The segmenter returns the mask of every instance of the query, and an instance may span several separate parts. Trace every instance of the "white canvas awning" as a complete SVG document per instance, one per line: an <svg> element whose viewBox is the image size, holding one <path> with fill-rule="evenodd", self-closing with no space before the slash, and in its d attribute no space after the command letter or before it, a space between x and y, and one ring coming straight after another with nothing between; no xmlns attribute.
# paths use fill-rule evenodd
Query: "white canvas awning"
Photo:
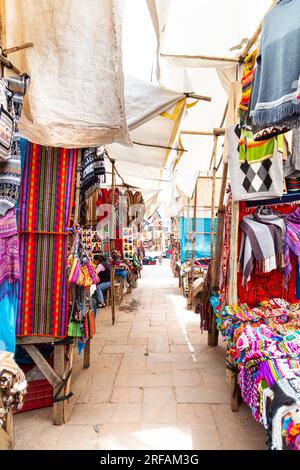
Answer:
<svg viewBox="0 0 300 470"><path fill-rule="evenodd" d="M177 133L181 120L185 113L186 97L184 94L172 91L164 87L145 82L132 78L126 78L125 94L127 122L130 130L130 138L132 143L132 147L127 147L117 144L111 144L106 147L110 157L119 162L133 163L132 171L142 177L146 171L151 172L150 168L154 169L152 174L156 177L160 172L154 170L162 170L167 166L172 153L177 154L180 149L176 140ZM125 167L126 174L128 174L129 167Z"/></svg>
<svg viewBox="0 0 300 470"><path fill-rule="evenodd" d="M70 148L95 146L116 141L125 144L129 143L125 112L122 58L122 0L46 0L5 0L5 13L6 47L11 47L30 42L34 42L34 47L14 54L13 61L15 66L30 75L31 81L25 101L19 129L25 137L33 142L50 146L60 146Z"/></svg>

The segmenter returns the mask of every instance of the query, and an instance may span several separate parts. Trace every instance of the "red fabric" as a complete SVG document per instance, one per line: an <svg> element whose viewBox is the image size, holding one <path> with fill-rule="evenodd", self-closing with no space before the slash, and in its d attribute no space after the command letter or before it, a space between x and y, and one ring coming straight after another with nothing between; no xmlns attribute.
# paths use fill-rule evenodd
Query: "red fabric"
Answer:
<svg viewBox="0 0 300 470"><path fill-rule="evenodd" d="M291 276L287 292L284 288L284 274L278 270L275 270L270 273L252 273L250 282L248 284L246 290L242 285L242 274L238 274L238 295L240 303L246 303L251 307L255 307L260 302L264 300L276 297L280 297L292 303L299 301L295 298L296 286L296 278L297 260L295 256L292 261L292 268ZM280 205L272 206L272 209L284 214L289 214L295 210L295 206L286 204L287 205ZM246 208L246 203L241 201L240 206L240 221L244 215L248 215L254 212L257 208ZM239 229L239 248L240 250L241 236L241 232Z"/></svg>

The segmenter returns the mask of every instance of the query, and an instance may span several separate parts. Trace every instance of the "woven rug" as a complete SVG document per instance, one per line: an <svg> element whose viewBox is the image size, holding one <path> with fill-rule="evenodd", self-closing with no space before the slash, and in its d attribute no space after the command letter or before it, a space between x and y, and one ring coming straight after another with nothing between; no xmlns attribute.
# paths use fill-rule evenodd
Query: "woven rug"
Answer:
<svg viewBox="0 0 300 470"><path fill-rule="evenodd" d="M21 182L19 224L20 244L21 281L17 322L17 335L23 336L32 335L63 337L67 335L68 309L68 292L66 274L66 268L68 241L66 230L70 223L74 189L77 151L58 148L46 148L35 144L27 143L26 147L24 169Z"/></svg>

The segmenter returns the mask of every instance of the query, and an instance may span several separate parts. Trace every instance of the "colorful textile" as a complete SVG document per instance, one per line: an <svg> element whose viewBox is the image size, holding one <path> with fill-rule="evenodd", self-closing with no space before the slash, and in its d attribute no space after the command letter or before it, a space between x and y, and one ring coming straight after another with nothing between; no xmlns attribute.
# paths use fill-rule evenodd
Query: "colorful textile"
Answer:
<svg viewBox="0 0 300 470"><path fill-rule="evenodd" d="M259 199L266 199L274 197L281 197L283 192L283 176L282 159L276 144L272 158L268 158L260 161L250 163L247 161L240 162L239 157L239 151L240 129L237 127L230 127L226 131L228 142L228 161L230 181L231 182L232 196L234 201L244 201Z"/></svg>
<svg viewBox="0 0 300 470"><path fill-rule="evenodd" d="M266 212L260 211L257 213L243 217L240 223L240 229L243 231L241 244L239 262L239 268L243 275L243 282L245 287L250 279L254 266L255 261L257 271L266 273L274 269L283 267L283 235L285 232L284 220L279 215L269 211Z"/></svg>
<svg viewBox="0 0 300 470"><path fill-rule="evenodd" d="M65 233L70 224L71 211L72 207L76 166L77 150L72 149L54 148L45 147L27 142L20 197L19 232L32 232Z"/></svg>
<svg viewBox="0 0 300 470"><path fill-rule="evenodd" d="M274 152L275 148L275 140L274 138L258 142L254 141L253 135L252 131L241 128L241 136L239 146L239 158L240 162L248 162L249 164L257 162L260 162L273 157Z"/></svg>
<svg viewBox="0 0 300 470"><path fill-rule="evenodd" d="M15 354L16 342L16 321L18 302L18 294L19 284L17 281L9 282L6 278L1 285L1 289L3 293L0 298L0 351L7 351Z"/></svg>
<svg viewBox="0 0 300 470"><path fill-rule="evenodd" d="M246 287L243 286L242 275L240 272L238 275L238 297L241 304L246 303L251 307L253 307L264 300L269 298L278 297L286 299L288 302L293 303L297 302L296 290L297 261L295 257L292 260L292 269L288 285L285 288L284 277L284 272L281 270L275 270L269 273L259 273L255 268L252 273L251 278ZM285 216L291 213L295 210L295 206L292 204L278 204L272 206L273 210ZM256 207L247 207L245 202L239 203L239 209L240 221L245 216L256 211ZM239 235L239 248L241 243L241 232Z"/></svg>
<svg viewBox="0 0 300 470"><path fill-rule="evenodd" d="M18 125L21 115L23 101L23 97L26 91L29 82L29 78L26 74L19 77L13 77L9 79L0 79L0 99L1 103L9 112L13 119L13 138L11 148L11 156L4 161L0 161L0 215L5 215L8 210L14 208L17 202L19 194L21 167L20 137L18 133Z"/></svg>
<svg viewBox="0 0 300 470"><path fill-rule="evenodd" d="M251 99L250 116L254 125L258 130L268 128L272 126L285 126L289 128L299 127L300 121L300 91L299 87L300 65L300 31L299 16L300 0L279 0L275 6L264 16L260 50L258 57Z"/></svg>
<svg viewBox="0 0 300 470"><path fill-rule="evenodd" d="M220 275L219 280L220 304L221 311L225 305L227 297L228 283L228 267L230 251L231 241L231 228L232 206L232 197L231 188L228 188L227 191L225 206L224 226L223 233L223 240L221 258Z"/></svg>
<svg viewBox="0 0 300 470"><path fill-rule="evenodd" d="M20 276L19 249L19 242L17 230L16 213L16 209L10 209L4 217L0 217L0 257L1 261L0 266L0 298L6 294L5 289L3 289L3 284L5 279L12 282L19 280Z"/></svg>
<svg viewBox="0 0 300 470"><path fill-rule="evenodd" d="M244 123L246 120L246 116L248 111L252 90L254 75L254 69L258 52L258 48L247 55L244 61L242 81L242 97L239 109L240 109L241 119Z"/></svg>
<svg viewBox="0 0 300 470"><path fill-rule="evenodd" d="M300 304L290 304L283 299L275 298L268 301L264 301L255 308L240 304L226 307L221 311L216 307L217 325L228 344L228 350L239 370L240 384L243 401L248 404L255 419L263 423L267 431L269 447L273 449L296 449L300 438L300 415L299 411L300 401Z"/></svg>
<svg viewBox="0 0 300 470"><path fill-rule="evenodd" d="M81 162L81 181L80 186L82 199L85 200L94 192L99 188L101 182L105 183L105 178L104 153L104 147L93 147L84 150Z"/></svg>
<svg viewBox="0 0 300 470"><path fill-rule="evenodd" d="M289 279L292 268L291 257L293 255L297 257L298 261L298 267L300 260L300 207L297 207L295 211L287 216L286 223L286 231L284 252L285 268L285 281L287 285Z"/></svg>
<svg viewBox="0 0 300 470"><path fill-rule="evenodd" d="M75 178L77 151L58 148L46 148L35 144L27 143L20 196L20 211L19 220L20 242L21 274L22 281L20 291L17 324L17 335L36 335L58 337L63 337L67 335L68 312L68 292L66 274L68 239L66 231L70 224Z"/></svg>

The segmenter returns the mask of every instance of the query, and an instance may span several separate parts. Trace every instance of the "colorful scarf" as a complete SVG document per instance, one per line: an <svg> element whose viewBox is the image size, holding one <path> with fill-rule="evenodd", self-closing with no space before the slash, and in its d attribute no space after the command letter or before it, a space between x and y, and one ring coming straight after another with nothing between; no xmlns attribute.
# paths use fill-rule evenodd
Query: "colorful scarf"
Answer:
<svg viewBox="0 0 300 470"><path fill-rule="evenodd" d="M285 285L287 286L290 276L292 269L291 255L295 255L298 259L298 265L297 269L299 269L300 263L300 207L298 206L296 210L292 213L287 216L286 223L286 231L284 252L285 270Z"/></svg>
<svg viewBox="0 0 300 470"><path fill-rule="evenodd" d="M240 111L241 119L242 123L245 123L246 117L248 111L252 90L254 75L254 69L258 52L258 49L256 49L247 56L244 61L242 81L242 97L241 102L239 107Z"/></svg>
<svg viewBox="0 0 300 470"><path fill-rule="evenodd" d="M12 209L8 211L4 217L0 217L0 257L1 261L0 266L0 299L7 293L2 289L4 280L7 279L10 283L20 279L19 250L19 242L17 230L16 215L16 209Z"/></svg>
<svg viewBox="0 0 300 470"><path fill-rule="evenodd" d="M60 148L48 148L27 142L20 197L19 229L20 233L21 283L17 324L17 335L36 335L58 337L64 337L67 333L68 309L68 292L66 274L68 239L66 230L69 226L73 201L77 154L77 150L68 150Z"/></svg>
<svg viewBox="0 0 300 470"><path fill-rule="evenodd" d="M255 261L257 270L264 273L269 272L278 267L283 267L283 256L282 235L284 232L284 222L282 218L273 214L268 223L261 223L258 216L252 215L246 216L241 220L240 227L242 231L242 237L239 260L239 269L243 274L243 285L246 286L251 277L251 274L254 268Z"/></svg>

